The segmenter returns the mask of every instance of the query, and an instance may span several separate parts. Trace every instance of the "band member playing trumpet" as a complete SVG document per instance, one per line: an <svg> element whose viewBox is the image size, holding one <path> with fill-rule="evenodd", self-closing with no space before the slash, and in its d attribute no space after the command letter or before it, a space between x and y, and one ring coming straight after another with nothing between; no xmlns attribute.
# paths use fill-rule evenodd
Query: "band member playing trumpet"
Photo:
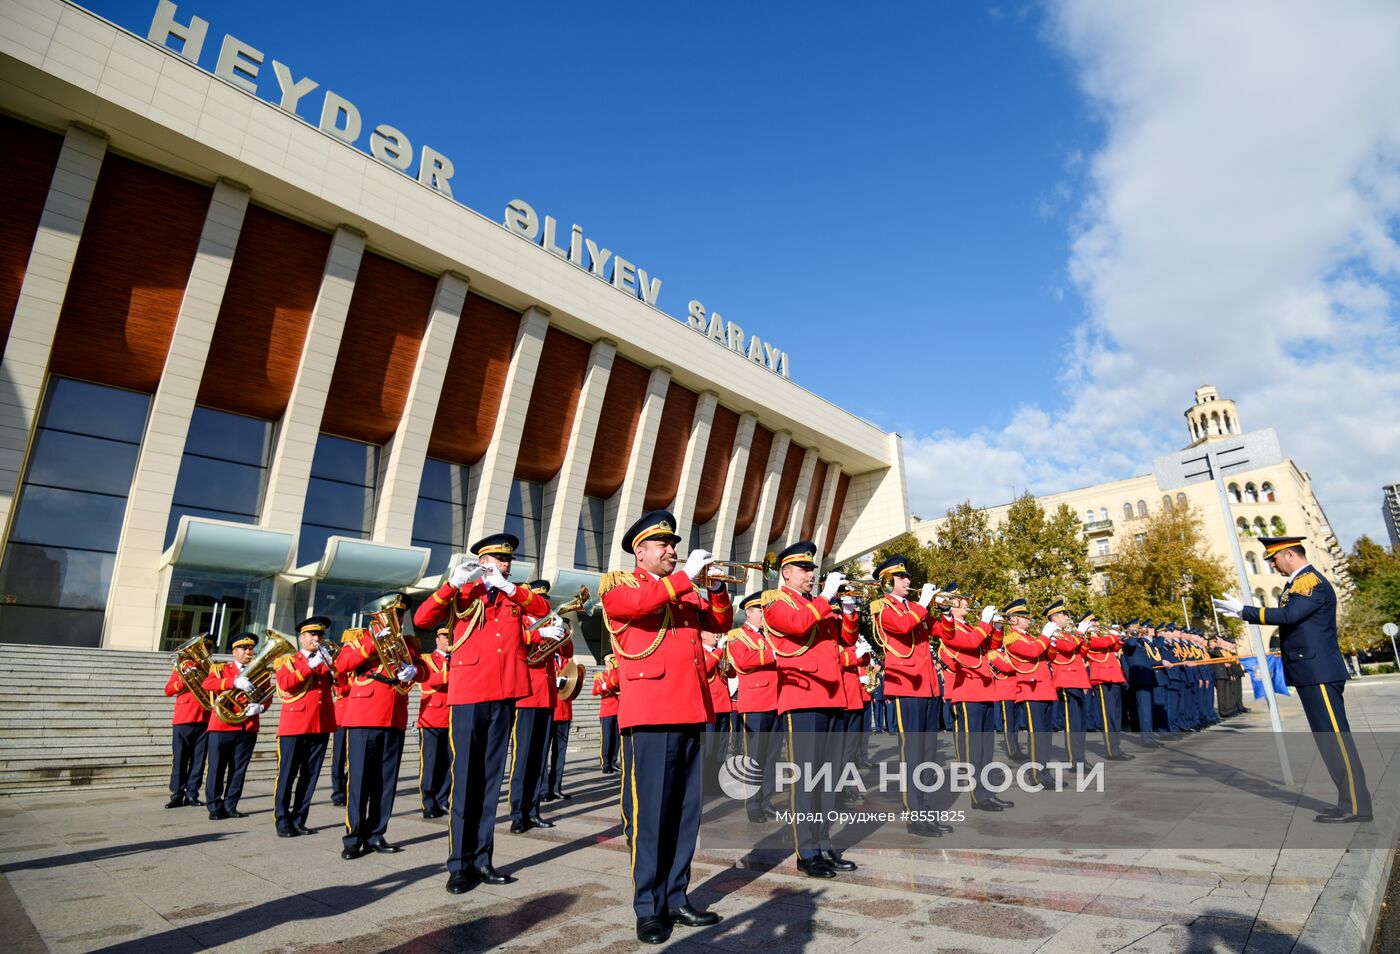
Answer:
<svg viewBox="0 0 1400 954"><path fill-rule="evenodd" d="M202 804L199 798L200 787L205 769L209 712L181 676L180 665L188 660L182 658L175 665L164 689L164 695L176 697L172 719L172 766L170 786L171 796L165 807L198 806ZM203 642L207 654L209 641L206 635Z"/></svg>
<svg viewBox="0 0 1400 954"><path fill-rule="evenodd" d="M617 774L620 739L618 724L619 692L620 681L615 654L609 653L604 658L604 670L594 675L592 694L599 697L600 738L599 761L602 774L607 775Z"/></svg>
<svg viewBox="0 0 1400 954"><path fill-rule="evenodd" d="M346 739L348 731L345 725L345 714L350 692L349 680L347 674L333 671L334 712L336 727L331 745L332 753L331 799L334 806L343 807L347 804L346 791L347 767Z"/></svg>
<svg viewBox="0 0 1400 954"><path fill-rule="evenodd" d="M763 823L774 791L777 753L777 660L763 626L762 592L755 592L742 598L739 605L746 618L743 625L730 631L726 647L739 684L735 708L741 720L744 755L755 761L762 775L758 790L747 799L746 806L749 821Z"/></svg>
<svg viewBox="0 0 1400 954"><path fill-rule="evenodd" d="M1054 706L1057 696L1048 663L1049 637L1029 633L1031 618L1025 599L1017 599L1010 602L1003 611L1007 624L1003 637L1003 650L1016 671L1019 682L1018 697L1026 717L1030 760L1034 765L1030 775L1037 784L1051 784L1050 776L1040 776L1039 767L1050 761L1051 727Z"/></svg>
<svg viewBox="0 0 1400 954"><path fill-rule="evenodd" d="M393 809L408 718L407 694L413 682L423 682L429 674L416 647L399 629L407 607L403 594L393 593L374 601L381 606L372 625L384 628L378 635L367 628L346 630L334 669L348 676L351 689L346 708L348 771L348 797L341 857L350 861L370 852L395 853L401 850L384 839ZM393 642L403 658L386 660L380 656Z"/></svg>
<svg viewBox="0 0 1400 954"><path fill-rule="evenodd" d="M453 755L447 892L458 895L470 889L475 881L501 885L513 880L492 867L495 813L516 700L528 694L526 615L542 618L550 612L547 601L528 587L512 583L508 578L518 537L501 532L476 541L470 550L480 560L463 562L416 613L415 626L435 628L447 620L454 630L446 682L451 713L449 734Z"/></svg>
<svg viewBox="0 0 1400 954"><path fill-rule="evenodd" d="M618 716L623 736L623 822L631 837L631 868L638 939L645 943L662 943L670 936L672 925L707 926L719 922L719 915L694 909L687 894L702 805L701 742L704 727L713 717L713 704L706 682L701 632L728 630L733 616L726 585L716 582L705 593L697 588L713 558L707 550L692 550L680 571L674 547L680 540L673 515L661 509L644 515L622 535L622 549L636 560L633 570L606 573L599 584L604 623L618 661L622 691Z"/></svg>
<svg viewBox="0 0 1400 954"><path fill-rule="evenodd" d="M729 691L728 680L733 671L726 652L727 637L720 637L715 633L706 631L701 634L705 653L705 676L715 716L705 727L703 754L706 790L718 792L718 770L727 756L733 706Z"/></svg>
<svg viewBox="0 0 1400 954"><path fill-rule="evenodd" d="M996 610L994 606L984 607L981 620L976 626L966 623L971 601L950 584L945 593L951 592L952 597L942 618L934 625L933 630L950 662L946 695L953 707L957 759L973 768L975 783L971 793L973 810L999 812L1014 805L1009 801L1000 799L985 786L982 769L993 760L995 677L988 655L994 638L992 623Z"/></svg>
<svg viewBox="0 0 1400 954"><path fill-rule="evenodd" d="M277 694L281 704L278 726L278 775L274 790L274 807L277 832L281 838L315 833L307 825L310 807L325 756L329 734L335 730L333 689L334 677L329 651L323 649L323 641L331 620L324 616L315 616L298 623L299 652L282 656L277 660L275 674Z"/></svg>
<svg viewBox="0 0 1400 954"><path fill-rule="evenodd" d="M420 735L420 803L423 817L430 819L446 816L450 801L451 779L451 754L449 740L449 711L445 686L449 661L448 650L451 639L451 629L446 627L437 629L434 652L423 658L429 676L420 686L420 705L417 723Z"/></svg>
<svg viewBox="0 0 1400 954"><path fill-rule="evenodd" d="M246 719L240 723L225 722L216 712L210 712L208 744L208 775L206 781L206 794L208 813L211 820L246 817L238 809L247 769L252 756L260 726L259 716L266 707L253 701L246 707ZM236 689L251 694L254 690L253 684L239 673L252 659L257 637L249 631L234 636L231 646L233 661L226 664L213 664L202 687L215 693Z"/></svg>
<svg viewBox="0 0 1400 954"><path fill-rule="evenodd" d="M936 753L938 712L934 701L939 691L933 668L930 624L927 607L934 598L935 586L924 584L917 603L908 599L911 582L904 555L893 555L876 568L876 577L884 581L889 590L888 595L871 603L870 611L876 640L885 647L885 697L894 703L896 728L900 742L900 759L909 773L920 763L935 761ZM907 824L907 831L921 837L938 837L951 831L953 827L926 817L911 817ZM905 810L923 812L933 810L931 795L906 783L903 800Z"/></svg>
<svg viewBox="0 0 1400 954"><path fill-rule="evenodd" d="M547 770L544 781L546 790L542 800L548 801L568 799L569 795L562 790L562 779L567 752L567 745L571 730L573 701L563 691L566 675L555 676L557 698L550 723ZM573 642L570 638L551 656L556 674L572 659L575 653ZM568 625L565 620L564 625L567 631Z"/></svg>
<svg viewBox="0 0 1400 954"><path fill-rule="evenodd" d="M1092 614L1085 614L1075 628L1080 636L1087 641L1085 653L1088 662L1091 691L1090 708L1097 704L1099 720L1103 734L1107 760L1130 761L1134 757L1121 749L1120 729L1122 709L1122 692L1126 679L1119 657L1122 644L1118 633L1113 628L1100 628Z"/></svg>
<svg viewBox="0 0 1400 954"><path fill-rule="evenodd" d="M523 833L532 828L551 828L555 825L540 814L540 802L544 793L545 767L550 735L550 722L557 699L556 674L552 652L540 660L526 659L528 693L516 700L511 732L511 753L508 774L508 798L512 833ZM528 583L526 587L545 602L546 612L534 618L527 614L526 625L538 623L539 618L549 616L547 599L550 588L549 581L541 579ZM562 625L550 623L537 627L539 633L531 633L529 638L554 641L563 636Z"/></svg>
<svg viewBox="0 0 1400 954"><path fill-rule="evenodd" d="M1074 625L1061 599L1055 599L1045 611L1049 621L1041 634L1049 639L1052 680L1063 708L1065 737L1069 763L1085 764L1085 726L1084 717L1085 699L1090 687L1089 677L1082 652L1088 643L1075 632Z"/></svg>

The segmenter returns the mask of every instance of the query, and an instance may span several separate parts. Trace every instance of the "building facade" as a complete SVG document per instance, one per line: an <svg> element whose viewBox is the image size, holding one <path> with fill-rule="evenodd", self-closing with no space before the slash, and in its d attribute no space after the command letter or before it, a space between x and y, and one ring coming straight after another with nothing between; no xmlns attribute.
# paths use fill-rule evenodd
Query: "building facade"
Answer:
<svg viewBox="0 0 1400 954"><path fill-rule="evenodd" d="M644 508L672 508L690 547L749 562L798 538L814 538L829 564L866 551L909 528L900 439L815 396L763 361L720 344L625 288L636 269L618 260L609 279L452 200L442 187L409 176L375 129L374 156L247 88L262 54L161 2L150 38L138 37L67 2L28 0L0 7L0 212L6 227L0 241L0 527L0 640L132 649L169 648L200 632L229 635L322 612L350 626L367 599L390 588L432 588L475 538L504 529L522 538L514 577L548 576L562 600L624 562L619 536ZM584 626L593 650L601 647L597 624Z"/></svg>
<svg viewBox="0 0 1400 954"><path fill-rule="evenodd" d="M1400 547L1400 483L1383 486L1382 514L1392 548Z"/></svg>
<svg viewBox="0 0 1400 954"><path fill-rule="evenodd" d="M1346 593L1350 588L1342 548L1313 490L1308 474L1287 457L1277 465L1231 474L1227 482L1231 527L1241 543L1251 594L1246 597L1257 605L1276 606L1286 580L1265 562L1258 537L1291 534L1307 535L1309 558ZM1124 548L1141 540L1141 529L1153 513L1190 505L1202 514L1202 529L1210 552L1233 567L1233 557L1214 483L1199 483L1171 493L1159 491L1154 475L1148 474L1036 498L1048 512L1064 504L1082 516L1082 532L1091 565L1099 572L1113 562ZM1235 401L1221 398L1215 386L1197 388L1194 403L1185 413L1190 439L1189 448L1243 432ZM924 543L933 541L943 518L917 522L913 531ZM985 509L993 525L1003 521L1010 504ZM1103 573L1097 572L1095 584L1103 586Z"/></svg>

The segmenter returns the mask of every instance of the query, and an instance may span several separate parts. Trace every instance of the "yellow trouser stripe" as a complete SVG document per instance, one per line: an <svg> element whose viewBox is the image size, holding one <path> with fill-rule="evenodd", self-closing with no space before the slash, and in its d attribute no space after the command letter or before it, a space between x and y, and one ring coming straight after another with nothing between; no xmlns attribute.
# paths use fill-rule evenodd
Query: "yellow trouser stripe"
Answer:
<svg viewBox="0 0 1400 954"><path fill-rule="evenodd" d="M638 798L635 781L635 751L630 762L631 780L630 784L631 818L636 819L638 812ZM636 887L635 874L636 852L638 839L635 832L631 830L631 826L629 822L629 833L631 837L630 853L631 861L631 873L634 892ZM627 739L624 736L624 752Z"/></svg>
<svg viewBox="0 0 1400 954"><path fill-rule="evenodd" d="M906 772L908 771L906 752L905 730L902 716L901 697L895 698L898 734L900 739L900 760ZM905 809L910 810L908 798L908 779L901 787L901 797Z"/></svg>
<svg viewBox="0 0 1400 954"><path fill-rule="evenodd" d="M1036 734L1030 702L1025 701L1028 725L1028 732L1031 762L1038 765L1035 743L1035 738ZM1038 768L1032 770L1037 784L1039 784L1038 773Z"/></svg>
<svg viewBox="0 0 1400 954"><path fill-rule="evenodd" d="M456 774L458 767L456 761L454 728L456 720L451 718L449 710L449 746L452 762L452 781L449 787L449 820L448 824L449 846L449 857L453 854L454 834L454 823L455 817L452 813Z"/></svg>
<svg viewBox="0 0 1400 954"><path fill-rule="evenodd" d="M1353 815L1358 812L1358 802L1352 769L1346 744L1346 740L1341 733L1330 699L1327 685L1320 685L1321 693L1328 712L1329 717L1340 748L1347 776L1350 797Z"/></svg>
<svg viewBox="0 0 1400 954"><path fill-rule="evenodd" d="M1109 721L1106 708L1106 687L1103 683L1098 686L1101 706L1103 732L1106 750L1109 756L1114 755L1110 740Z"/></svg>
<svg viewBox="0 0 1400 954"><path fill-rule="evenodd" d="M1066 746L1069 759L1072 763L1075 759L1072 746L1072 729L1070 715L1069 698L1067 690L1061 690L1061 696L1064 703L1065 719Z"/></svg>
<svg viewBox="0 0 1400 954"><path fill-rule="evenodd" d="M511 755L509 767L507 774L507 805L511 803L512 799L513 779L515 762L518 755L517 730L520 710L517 708L514 713L511 732Z"/></svg>
<svg viewBox="0 0 1400 954"><path fill-rule="evenodd" d="M795 787L790 787L789 792L791 824L794 841L794 848L800 860L800 844L796 826ZM787 712L788 729L787 738L787 753L789 763L795 764L795 747L794 732L791 712Z"/></svg>

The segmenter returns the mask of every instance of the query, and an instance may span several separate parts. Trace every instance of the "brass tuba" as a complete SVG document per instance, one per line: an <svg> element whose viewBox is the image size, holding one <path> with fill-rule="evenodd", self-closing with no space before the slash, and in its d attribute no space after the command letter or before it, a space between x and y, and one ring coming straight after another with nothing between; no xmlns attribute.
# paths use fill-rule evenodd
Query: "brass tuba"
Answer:
<svg viewBox="0 0 1400 954"><path fill-rule="evenodd" d="M397 611L401 603L395 602L370 614L368 632L375 645L379 661L384 667L396 674L405 667L415 665L414 656L402 633ZM396 682L395 691L405 694L411 689L408 684Z"/></svg>
<svg viewBox="0 0 1400 954"><path fill-rule="evenodd" d="M186 687L204 710L209 711L214 703L212 692L203 688L203 683L210 673L211 662L206 633L201 633L182 643L175 651L171 658L172 665Z"/></svg>
<svg viewBox="0 0 1400 954"><path fill-rule="evenodd" d="M550 614L527 626L527 632L531 632L544 626L552 619L568 613L582 613L590 616L593 611L590 590L585 586L580 586L578 594L573 598L560 606ZM527 652L527 664L534 666L541 665L572 637L566 626L565 631L560 637L530 646Z"/></svg>
<svg viewBox="0 0 1400 954"><path fill-rule="evenodd" d="M221 691L214 700L213 711L223 722L230 724L241 724L248 718L246 710L252 704L267 705L275 691L275 663L281 657L296 652L297 648L291 639L270 629L266 629L264 645L239 673L255 685L254 698L237 688Z"/></svg>

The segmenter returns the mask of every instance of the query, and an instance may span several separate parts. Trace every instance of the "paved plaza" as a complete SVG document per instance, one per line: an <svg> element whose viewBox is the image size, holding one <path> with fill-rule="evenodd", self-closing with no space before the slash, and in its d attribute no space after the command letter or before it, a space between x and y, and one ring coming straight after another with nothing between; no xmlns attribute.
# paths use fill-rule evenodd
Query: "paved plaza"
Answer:
<svg viewBox="0 0 1400 954"><path fill-rule="evenodd" d="M616 783L598 773L593 753L577 751L565 782L572 799L545 807L559 827L515 836L499 826L494 863L519 879L503 887L480 885L459 898L444 893L445 820L423 820L411 780L405 779L388 837L405 851L347 862L339 858L341 813L322 796L310 818L317 835L288 840L274 836L269 785L257 784L242 805L250 817L215 823L200 809L164 810L165 791L86 791L0 800L0 921L9 951L196 951L606 951L638 949L630 900L629 856L618 825ZM933 841L906 849L850 850L861 870L831 882L798 875L791 857L706 847L704 829L692 880L692 899L725 915L720 926L698 930L676 929L668 947L690 950L837 951L939 950L969 952L1337 951L1358 949L1363 940L1388 852L1340 848L1267 850L1069 849L938 849ZM1400 729L1400 677L1370 677L1350 685L1346 696L1354 730L1390 733ZM1261 701L1231 725L1268 743L1268 715ZM1289 728L1301 725L1301 708L1291 698L1283 703ZM1184 749L1207 741L1198 735L1174 744Z"/></svg>

